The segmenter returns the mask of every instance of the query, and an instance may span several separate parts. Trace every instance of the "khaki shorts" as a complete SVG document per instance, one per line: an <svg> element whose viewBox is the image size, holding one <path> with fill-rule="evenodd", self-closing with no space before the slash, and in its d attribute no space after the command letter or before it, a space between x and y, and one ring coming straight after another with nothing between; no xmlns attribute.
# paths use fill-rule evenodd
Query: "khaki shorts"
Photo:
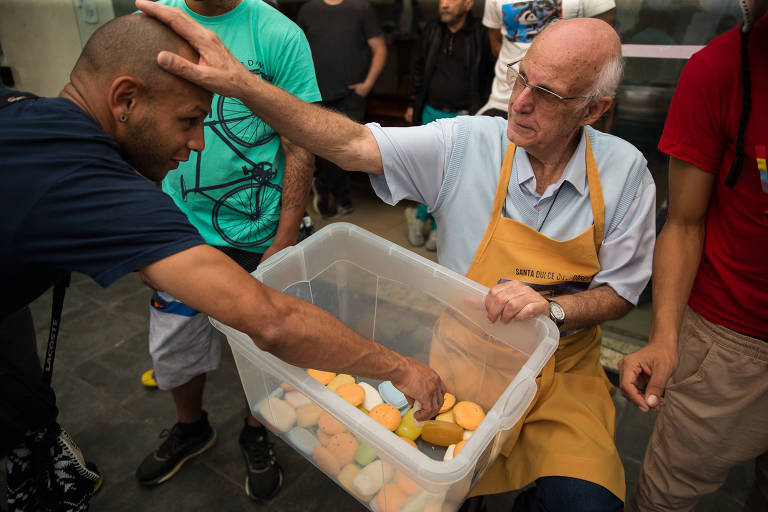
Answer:
<svg viewBox="0 0 768 512"><path fill-rule="evenodd" d="M736 332L707 320L690 308L686 308L679 338L679 366L666 388L665 403L660 412L646 452L637 487L631 502L634 511L690 511L702 496L714 492L725 482L730 467L757 458L755 482L745 505L745 510L768 511L768 343Z"/></svg>
<svg viewBox="0 0 768 512"><path fill-rule="evenodd" d="M176 300L165 292L155 292L150 302L149 347L149 352L153 362L154 375L160 389L167 390L175 388L190 381L194 377L214 370L219 367L221 356L221 347L224 336L211 325L208 316L195 310Z"/></svg>

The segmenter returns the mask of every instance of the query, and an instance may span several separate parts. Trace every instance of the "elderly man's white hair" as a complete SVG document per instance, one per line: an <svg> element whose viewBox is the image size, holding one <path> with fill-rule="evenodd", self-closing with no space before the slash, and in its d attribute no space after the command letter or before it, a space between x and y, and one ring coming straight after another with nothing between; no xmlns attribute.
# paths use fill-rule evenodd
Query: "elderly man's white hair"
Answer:
<svg viewBox="0 0 768 512"><path fill-rule="evenodd" d="M608 96L614 98L615 94L622 77L624 69L624 58L621 55L608 59L605 63L595 79L593 91L591 97L601 97Z"/></svg>

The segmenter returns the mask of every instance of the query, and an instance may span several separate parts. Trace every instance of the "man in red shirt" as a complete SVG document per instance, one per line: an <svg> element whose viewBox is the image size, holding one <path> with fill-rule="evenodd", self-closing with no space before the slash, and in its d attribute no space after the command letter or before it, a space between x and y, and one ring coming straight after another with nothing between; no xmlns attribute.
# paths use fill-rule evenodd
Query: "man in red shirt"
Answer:
<svg viewBox="0 0 768 512"><path fill-rule="evenodd" d="M620 364L622 393L642 410L660 409L633 499L636 510L692 510L701 496L715 491L723 484L732 465L757 458L755 481L744 509L768 511L768 265L768 170L765 163L768 144L768 25L768 0L741 1L745 24L718 37L690 59L681 76L658 148L670 155L668 220L656 243L653 272L653 320L648 345L623 359Z"/></svg>

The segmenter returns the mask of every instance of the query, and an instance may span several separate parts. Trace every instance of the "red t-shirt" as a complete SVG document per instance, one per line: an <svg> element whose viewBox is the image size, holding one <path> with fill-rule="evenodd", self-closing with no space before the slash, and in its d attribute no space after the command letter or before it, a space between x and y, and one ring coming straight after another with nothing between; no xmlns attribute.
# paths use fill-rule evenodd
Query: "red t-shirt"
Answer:
<svg viewBox="0 0 768 512"><path fill-rule="evenodd" d="M745 157L741 174L734 188L725 187L724 182L735 156L737 135L742 108L742 73L740 63L740 42L739 27L718 37L691 58L683 70L675 92L659 147L661 151L694 165L706 172L716 174L716 183L707 213L704 251L688 305L709 320L743 334L764 339L768 338L768 218L768 183L761 185L760 167L765 170L766 149L768 145L768 16L764 16L754 27L749 39L752 107L744 138Z"/></svg>

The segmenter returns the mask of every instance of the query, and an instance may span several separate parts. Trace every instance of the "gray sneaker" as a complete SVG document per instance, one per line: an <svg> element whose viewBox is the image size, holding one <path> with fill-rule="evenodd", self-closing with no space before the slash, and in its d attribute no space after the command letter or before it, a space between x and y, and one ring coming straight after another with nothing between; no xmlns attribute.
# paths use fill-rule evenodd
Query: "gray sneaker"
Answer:
<svg viewBox="0 0 768 512"><path fill-rule="evenodd" d="M409 207L405 209L405 214L408 230L408 239L411 245L418 247L425 245L425 241L423 233L424 229L424 222L417 218L417 208Z"/></svg>

